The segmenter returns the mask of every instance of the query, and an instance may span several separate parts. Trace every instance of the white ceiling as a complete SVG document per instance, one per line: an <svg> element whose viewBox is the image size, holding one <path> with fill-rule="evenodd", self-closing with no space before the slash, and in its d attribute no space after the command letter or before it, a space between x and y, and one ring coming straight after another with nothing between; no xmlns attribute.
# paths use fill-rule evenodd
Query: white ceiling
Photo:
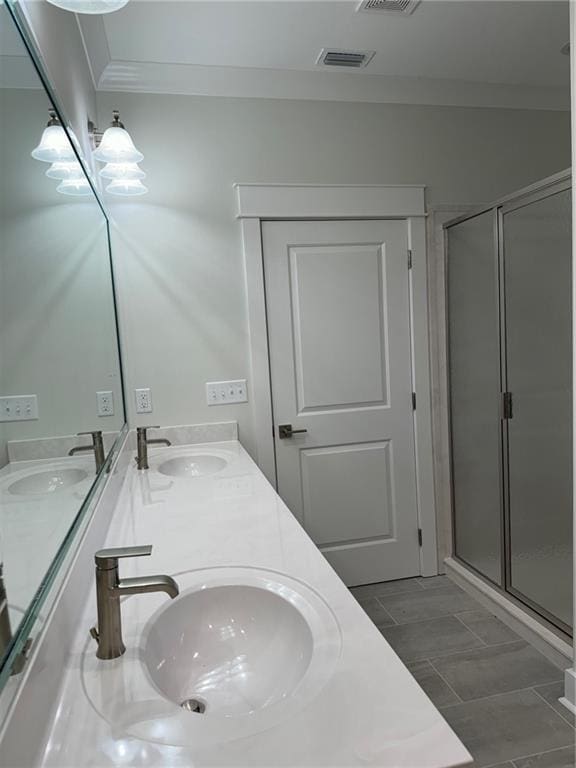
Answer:
<svg viewBox="0 0 576 768"><path fill-rule="evenodd" d="M88 30L94 47L96 24L100 24L100 47L107 45L108 59L101 71L99 86L106 89L163 90L171 92L220 92L224 88L227 73L241 95L257 95L260 86L264 96L274 92L271 78L276 80L279 96L295 96L301 88L303 98L311 98L311 82L336 93L371 92L373 97L362 96L361 100L387 100L386 91L391 84L405 83L408 90L423 79L432 85L449 84L454 93L465 83L474 91L485 93L489 83L493 93L522 94L543 102L566 97L569 86L569 59L559 51L569 38L568 3L555 0L423 0L411 16L357 12L358 2L323 0L132 0L123 10L95 20L83 20L83 29ZM320 69L315 62L321 49L327 47L377 51L367 68L357 71Z"/></svg>

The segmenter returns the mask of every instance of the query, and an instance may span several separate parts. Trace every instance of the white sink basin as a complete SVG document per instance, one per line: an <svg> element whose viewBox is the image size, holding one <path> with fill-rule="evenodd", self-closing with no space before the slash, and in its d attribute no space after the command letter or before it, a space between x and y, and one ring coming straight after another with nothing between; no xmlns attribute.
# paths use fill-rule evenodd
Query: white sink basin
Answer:
<svg viewBox="0 0 576 768"><path fill-rule="evenodd" d="M54 493L61 491L78 484L87 478L88 474L85 470L77 468L58 468L60 469L45 470L29 474L10 484L7 489L9 493L16 495L38 495Z"/></svg>
<svg viewBox="0 0 576 768"><path fill-rule="evenodd" d="M189 455L177 456L166 460L158 465L158 471L163 474L169 476L193 478L211 475L220 471L226 467L228 463L225 459L219 456L210 454L191 454Z"/></svg>
<svg viewBox="0 0 576 768"><path fill-rule="evenodd" d="M186 594L160 612L149 629L143 652L143 660L153 682L162 694L175 703L223 715L243 715L268 707L290 696L301 681L311 661L314 645L311 629L298 609L278 594L263 588L239 584L213 587Z"/></svg>
<svg viewBox="0 0 576 768"><path fill-rule="evenodd" d="M340 658L342 642L340 628L330 608L312 588L284 574L257 568L230 566L174 574L182 593L171 602L163 595L130 598L122 603L126 654L113 662L97 660L91 641L82 661L84 687L95 709L115 728L119 728L128 736L160 744L199 748L222 744L267 730L302 712L330 681ZM142 626L144 607L157 596L159 609Z"/></svg>

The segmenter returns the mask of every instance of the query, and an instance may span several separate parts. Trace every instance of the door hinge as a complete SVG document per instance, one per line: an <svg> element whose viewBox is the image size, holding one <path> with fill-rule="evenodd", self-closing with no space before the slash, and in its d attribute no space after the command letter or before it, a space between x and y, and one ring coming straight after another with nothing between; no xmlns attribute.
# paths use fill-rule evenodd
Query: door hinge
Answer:
<svg viewBox="0 0 576 768"><path fill-rule="evenodd" d="M412 408L414 412L416 409L416 393L414 392L412 392Z"/></svg>
<svg viewBox="0 0 576 768"><path fill-rule="evenodd" d="M412 250L409 249L407 252L407 263L409 271L411 269L412 269L413 258L412 254Z"/></svg>
<svg viewBox="0 0 576 768"><path fill-rule="evenodd" d="M511 392L503 392L502 397L502 416L503 420L508 420L513 418L513 401Z"/></svg>
<svg viewBox="0 0 576 768"><path fill-rule="evenodd" d="M423 535L422 530L420 527L418 530L418 542L420 547L422 547L423 543Z"/></svg>

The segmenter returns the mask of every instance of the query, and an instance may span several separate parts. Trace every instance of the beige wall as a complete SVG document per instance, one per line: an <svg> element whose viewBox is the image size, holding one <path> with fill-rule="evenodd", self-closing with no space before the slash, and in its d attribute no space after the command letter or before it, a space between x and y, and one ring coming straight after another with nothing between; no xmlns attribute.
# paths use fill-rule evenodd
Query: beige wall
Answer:
<svg viewBox="0 0 576 768"><path fill-rule="evenodd" d="M111 205L114 222L113 250L119 281L129 411L132 423L180 424L238 418L241 437L249 449L253 447L251 404L213 407L205 405L204 382L249 376L246 309L240 229L236 220L232 182L278 182L362 184L426 184L428 205L477 203L491 200L570 165L570 119L568 113L554 112L436 107L103 93L98 95L100 122L117 106L138 147L144 152L149 196ZM151 386L154 406L153 416L134 417L133 388Z"/></svg>

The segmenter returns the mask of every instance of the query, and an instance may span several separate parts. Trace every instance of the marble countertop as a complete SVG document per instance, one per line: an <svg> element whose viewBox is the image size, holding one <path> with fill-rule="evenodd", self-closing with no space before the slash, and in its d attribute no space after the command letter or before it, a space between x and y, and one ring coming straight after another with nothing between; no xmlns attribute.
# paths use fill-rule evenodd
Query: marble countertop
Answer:
<svg viewBox="0 0 576 768"><path fill-rule="evenodd" d="M398 768L449 768L471 764L469 754L237 440L200 446L161 448L150 451L150 470L141 472L129 467L105 546L154 544L152 556L121 561L121 577L160 573L172 575L183 588L192 583L202 569L243 566L274 571L305 584L325 601L339 626L342 647L330 678L307 704L261 729L248 728L245 733L210 743L190 738L188 744L171 744L154 714L157 702L138 701L129 671L137 655L143 626L167 598L159 593L126 597L122 605L126 654L115 661L96 661L94 642L88 639L88 629L96 623L93 594L78 622L78 632L68 667L64 672L60 699L41 763L46 768L129 766L135 768L180 768L195 766L388 766ZM190 478L168 477L157 472L159 462L183 453L203 450L228 457L227 467L211 476ZM147 726L139 732L134 725L135 718Z"/></svg>

